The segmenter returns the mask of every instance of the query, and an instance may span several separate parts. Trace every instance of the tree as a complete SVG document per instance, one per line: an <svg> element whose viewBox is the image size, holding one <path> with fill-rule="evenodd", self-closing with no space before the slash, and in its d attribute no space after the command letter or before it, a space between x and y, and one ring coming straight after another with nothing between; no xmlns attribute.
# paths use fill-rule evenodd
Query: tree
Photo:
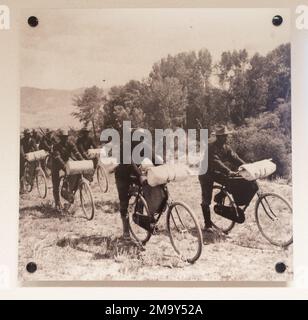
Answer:
<svg viewBox="0 0 308 320"><path fill-rule="evenodd" d="M147 99L144 109L146 117L145 119L150 129L160 128L164 129L169 128L185 127L186 115L187 99L186 90L182 86L177 78L167 77L163 79L153 80L149 83Z"/></svg>
<svg viewBox="0 0 308 320"><path fill-rule="evenodd" d="M81 95L74 97L73 104L79 109L71 114L80 121L85 126L91 123L94 137L97 141L97 127L100 125L97 123L103 119L103 107L106 101L106 97L104 94L103 89L96 87L98 86L92 86L94 87L86 88Z"/></svg>
<svg viewBox="0 0 308 320"><path fill-rule="evenodd" d="M123 122L125 120L130 120L133 127L141 127L145 125L144 120L144 106L146 102L147 96L147 85L143 82L132 80L123 86L115 86L110 89L108 102L105 105L105 125L108 127L112 127L120 130L120 122Z"/></svg>

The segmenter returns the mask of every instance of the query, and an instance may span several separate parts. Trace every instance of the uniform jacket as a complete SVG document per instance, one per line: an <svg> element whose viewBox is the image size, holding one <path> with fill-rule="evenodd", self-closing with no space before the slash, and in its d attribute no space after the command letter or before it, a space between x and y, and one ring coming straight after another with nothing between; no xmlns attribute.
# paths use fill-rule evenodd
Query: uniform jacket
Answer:
<svg viewBox="0 0 308 320"><path fill-rule="evenodd" d="M68 141L64 144L61 142L57 143L54 147L53 152L52 154L54 159L59 166L64 169L65 167L65 163L71 158L74 160L83 160L82 156L79 152L76 146L73 142L69 141Z"/></svg>
<svg viewBox="0 0 308 320"><path fill-rule="evenodd" d="M208 167L207 174L211 174L214 172L218 172L227 175L233 170L229 168L237 168L241 165L245 163L237 154L227 143L222 146L217 144L216 140L208 143ZM203 159L203 162L207 160Z"/></svg>
<svg viewBox="0 0 308 320"><path fill-rule="evenodd" d="M87 158L87 151L91 148L96 148L96 145L94 141L91 137L82 137L82 136L78 138L76 142L76 147L77 145L78 150L82 155L86 160Z"/></svg>

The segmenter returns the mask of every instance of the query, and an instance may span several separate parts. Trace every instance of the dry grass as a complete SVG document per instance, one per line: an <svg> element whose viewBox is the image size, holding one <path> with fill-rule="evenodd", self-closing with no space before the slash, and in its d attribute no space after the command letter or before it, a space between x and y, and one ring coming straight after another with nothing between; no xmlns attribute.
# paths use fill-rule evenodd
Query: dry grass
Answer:
<svg viewBox="0 0 308 320"><path fill-rule="evenodd" d="M292 276L292 245L287 250L273 246L264 239L258 230L254 218L254 200L247 212L245 224L236 226L227 237L206 236L201 258L193 265L189 265L181 261L174 252L167 235L163 233L153 236L144 248L133 242L125 242L121 240L121 224L116 189L112 175L109 193L105 194L100 193L96 184L92 185L97 208L94 220L90 221L85 220L78 209L74 215L59 215L52 207L52 194L51 185L47 198L43 201L38 200L35 192L21 196L20 203L19 276L21 281L42 280L183 280L226 281L231 280L238 281L245 280L253 281L257 280L282 281L290 280ZM187 202L195 211L201 223L203 218L200 210L200 189L197 177L192 177L186 181L176 184L170 184L169 189L174 200L181 200ZM291 195L291 187L280 182L278 183L262 182L265 191L276 191L290 199ZM30 274L26 271L25 266L29 261L35 261L39 267L35 274ZM275 264L282 261L286 263L288 269L282 275L275 272ZM160 228L165 228L165 218L163 215Z"/></svg>

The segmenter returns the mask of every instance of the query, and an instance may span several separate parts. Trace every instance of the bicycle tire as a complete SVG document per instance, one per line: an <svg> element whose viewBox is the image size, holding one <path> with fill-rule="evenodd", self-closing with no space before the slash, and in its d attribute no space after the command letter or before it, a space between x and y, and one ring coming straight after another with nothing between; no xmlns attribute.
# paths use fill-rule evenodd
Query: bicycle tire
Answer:
<svg viewBox="0 0 308 320"><path fill-rule="evenodd" d="M265 212L268 217L268 221L272 220L272 221L276 219L270 216L271 215L275 215L270 207L270 209L268 209L272 212L266 212L263 201L266 197L275 197L283 201L285 205L289 208L291 212L292 218L293 220L293 210L291 205L288 201L288 200L278 194L274 193L265 193L261 194L256 202L255 209L255 217L258 228L264 238L272 244L276 246L283 247L287 247L293 243L293 233L290 238L290 239L281 242L276 240L272 238L264 231L264 227L261 226L259 208L261 204ZM277 231L277 227L275 227L276 232ZM268 201L266 204L268 205ZM279 234L282 232L278 232Z"/></svg>
<svg viewBox="0 0 308 320"><path fill-rule="evenodd" d="M109 181L107 173L104 167L99 165L97 168L97 174L96 172L97 177L97 181L101 192L106 193L108 191L109 187ZM102 182L104 181L105 183Z"/></svg>
<svg viewBox="0 0 308 320"><path fill-rule="evenodd" d="M87 220L91 221L94 217L95 211L95 207L94 203L93 196L91 189L88 183L82 180L79 186L80 199L82 210ZM90 204L89 213L85 207L84 194L82 194L86 192L87 193L89 198Z"/></svg>
<svg viewBox="0 0 308 320"><path fill-rule="evenodd" d="M151 237L152 235L150 231L144 229L134 222L133 218L133 214L139 211L137 206L138 206L142 205L143 213L144 211L146 216L150 216L150 215L146 201L142 195L138 193L133 193L130 197L128 209L129 223L130 231L132 235L136 240L137 241L143 245L147 243Z"/></svg>
<svg viewBox="0 0 308 320"><path fill-rule="evenodd" d="M177 254L179 254L183 260L188 262L192 264L196 262L199 258L201 256L203 245L203 238L201 228L199 223L194 213L190 207L186 204L183 202L175 202L171 204L171 205L168 209L166 218L167 220L167 228L169 235L171 243L173 247ZM171 219L178 230L178 227L175 222L172 212L177 206L185 209L191 217L194 224L193 228L196 234L197 242L197 249L193 256L188 258L183 256L181 251L176 244L175 241L173 234L171 231ZM180 223L181 223L184 228L184 226L182 220L179 216L178 210L176 210L176 214L178 215Z"/></svg>
<svg viewBox="0 0 308 320"><path fill-rule="evenodd" d="M44 172L42 168L38 167L40 168L37 168L35 177L36 185L39 197L43 199L46 198L47 194L47 180ZM43 180L43 190L40 190L39 176L41 176Z"/></svg>

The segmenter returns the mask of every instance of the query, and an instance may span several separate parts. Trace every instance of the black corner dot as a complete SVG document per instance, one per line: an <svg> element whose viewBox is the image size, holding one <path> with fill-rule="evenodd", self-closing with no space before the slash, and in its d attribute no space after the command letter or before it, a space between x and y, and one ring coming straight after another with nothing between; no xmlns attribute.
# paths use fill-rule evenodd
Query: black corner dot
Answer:
<svg viewBox="0 0 308 320"><path fill-rule="evenodd" d="M284 273L286 269L286 267L285 263L281 262L277 263L276 262L275 269L278 274L279 273Z"/></svg>
<svg viewBox="0 0 308 320"><path fill-rule="evenodd" d="M275 15L272 20L273 25L276 26L280 26L282 24L283 20L282 16L278 15Z"/></svg>
<svg viewBox="0 0 308 320"><path fill-rule="evenodd" d="M30 262L26 265L26 270L30 273L34 273L35 271L36 273L37 267L36 263L32 262Z"/></svg>
<svg viewBox="0 0 308 320"><path fill-rule="evenodd" d="M36 27L37 26L39 22L38 18L34 16L30 16L28 19L28 22L29 26L34 27Z"/></svg>

